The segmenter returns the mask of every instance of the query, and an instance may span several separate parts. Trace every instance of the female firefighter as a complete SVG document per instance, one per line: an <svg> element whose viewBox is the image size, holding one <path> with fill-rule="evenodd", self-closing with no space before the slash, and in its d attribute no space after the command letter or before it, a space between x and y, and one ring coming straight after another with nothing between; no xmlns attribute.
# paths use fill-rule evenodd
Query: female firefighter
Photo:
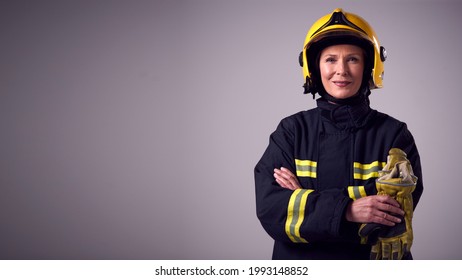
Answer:
<svg viewBox="0 0 462 280"><path fill-rule="evenodd" d="M305 93L320 94L316 108L298 113L283 119L270 137L269 145L255 168L256 201L257 215L264 229L275 240L272 259L413 259L410 250L413 241L412 215L423 191L420 157L412 135L405 124L385 114L370 108L369 103L370 90L381 88L386 54L370 25L360 16L337 9L317 20L309 30L299 59L305 80Z"/></svg>

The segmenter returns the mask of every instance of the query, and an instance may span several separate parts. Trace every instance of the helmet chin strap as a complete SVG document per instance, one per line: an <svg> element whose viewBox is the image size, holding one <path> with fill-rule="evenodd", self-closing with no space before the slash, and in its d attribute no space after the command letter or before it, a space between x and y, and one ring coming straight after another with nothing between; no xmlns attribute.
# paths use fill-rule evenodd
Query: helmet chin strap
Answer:
<svg viewBox="0 0 462 280"><path fill-rule="evenodd" d="M368 105L369 103L369 96L371 92L368 86L362 86L364 87L360 88L356 94L350 97L343 99L336 98L327 93L324 89L325 88L319 89L319 92L320 96L330 102L340 105L353 105L361 103L365 99Z"/></svg>

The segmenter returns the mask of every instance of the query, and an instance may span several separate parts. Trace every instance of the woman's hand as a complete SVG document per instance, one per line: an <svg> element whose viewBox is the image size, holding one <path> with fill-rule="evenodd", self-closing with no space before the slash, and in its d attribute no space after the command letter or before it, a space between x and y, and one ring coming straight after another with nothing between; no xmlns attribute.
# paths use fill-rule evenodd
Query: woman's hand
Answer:
<svg viewBox="0 0 462 280"><path fill-rule="evenodd" d="M401 219L395 216L404 216L404 212L397 201L388 195L372 195L352 201L347 207L346 212L346 219L351 222L364 223L376 223L388 226L393 226L397 223L401 223Z"/></svg>
<svg viewBox="0 0 462 280"><path fill-rule="evenodd" d="M281 169L274 168L274 176L277 183L282 187L287 189L294 190L301 188L301 187L296 176L289 170L287 168L281 167Z"/></svg>

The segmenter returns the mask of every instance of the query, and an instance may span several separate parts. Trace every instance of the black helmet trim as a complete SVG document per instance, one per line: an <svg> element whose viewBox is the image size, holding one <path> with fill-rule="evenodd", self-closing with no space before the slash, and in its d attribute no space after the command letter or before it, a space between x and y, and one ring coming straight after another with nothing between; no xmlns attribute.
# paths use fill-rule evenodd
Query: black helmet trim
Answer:
<svg viewBox="0 0 462 280"><path fill-rule="evenodd" d="M359 31L367 36L367 33L359 27L348 20L342 12L334 12L328 22L326 23L313 33L311 37L315 36L318 33L322 30L323 30L327 27L333 25L344 25L355 29Z"/></svg>

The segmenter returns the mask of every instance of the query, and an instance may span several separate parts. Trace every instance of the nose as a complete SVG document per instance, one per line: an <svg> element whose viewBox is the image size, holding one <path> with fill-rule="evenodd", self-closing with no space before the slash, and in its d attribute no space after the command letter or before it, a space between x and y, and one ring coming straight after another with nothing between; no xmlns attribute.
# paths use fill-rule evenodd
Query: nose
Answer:
<svg viewBox="0 0 462 280"><path fill-rule="evenodd" d="M336 74L338 75L345 76L349 73L348 72L347 62L343 60L340 60L337 64Z"/></svg>

